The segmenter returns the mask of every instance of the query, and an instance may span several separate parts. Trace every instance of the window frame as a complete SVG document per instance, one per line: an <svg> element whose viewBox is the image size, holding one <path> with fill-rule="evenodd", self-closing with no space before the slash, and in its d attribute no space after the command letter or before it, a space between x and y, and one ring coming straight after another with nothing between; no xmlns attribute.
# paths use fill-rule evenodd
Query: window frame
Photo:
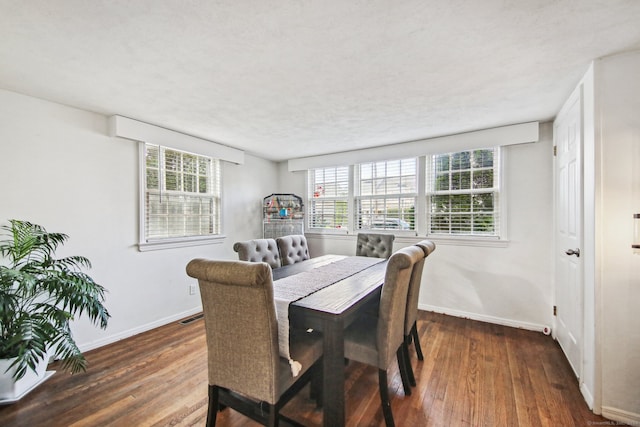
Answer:
<svg viewBox="0 0 640 427"><path fill-rule="evenodd" d="M485 147L494 149L499 151L498 168L498 178L499 182L498 197L499 222L496 236L429 233L428 182L432 155L447 154L443 152L435 152L416 157L417 161L417 198L415 208L415 230L375 229L356 229L356 194L355 185L357 164L348 165L349 169L349 187L348 212L349 224L348 229L333 229L311 228L307 220L305 233L313 235L355 235L360 232L375 232L393 234L399 239L405 239L410 242L417 238L428 238L439 244L461 246L507 247L509 243L507 233L508 227L507 192L506 171L505 166L508 162L508 151L504 146L496 145ZM307 168L305 188L308 193L310 188L309 177L309 171L321 169L325 167ZM308 202L305 208L305 217L309 219ZM474 147L467 149L460 149L454 152L473 151ZM306 193L307 201L309 201L310 195Z"/></svg>
<svg viewBox="0 0 640 427"><path fill-rule="evenodd" d="M306 191L305 222L305 228L308 233L317 234L322 234L343 235L350 234L353 229L353 221L351 213L353 210L353 166L340 165L338 166L330 166L319 168L308 169L305 175L306 179L305 186ZM315 180L311 183L311 172L320 169L334 169L347 167L347 185L348 189L346 198L347 208L347 225L343 228L334 228L312 227L311 224L312 218L311 211L314 199L312 192L311 186L315 184ZM334 196L336 197L327 197L326 200L343 200L343 197Z"/></svg>
<svg viewBox="0 0 640 427"><path fill-rule="evenodd" d="M501 233L501 219L502 215L501 202L502 190L501 183L502 179L501 172L501 147L488 147L477 149L469 149L428 155L426 163L426 207L427 227L426 234L431 237L440 236L444 237L455 236L474 238L500 239ZM453 157L459 154L476 152L492 150L491 166L474 166L470 159L468 167L456 168L447 160L447 169L438 174L448 177L448 184L446 189L435 189L437 180L434 175L439 172L435 168L436 157L447 156L453 161ZM485 233L474 231L474 217L483 211L474 211L474 195L484 194L493 194L491 217L494 223L493 232ZM453 198L466 196L469 200L468 209L455 211L452 209L443 213L431 213L431 197L438 197ZM482 173L486 171L491 171L492 181L492 186L488 188L474 188L472 178L478 173ZM433 217L443 215L448 218L449 230L442 232L432 231ZM455 232L454 218L467 219L470 229L466 232ZM463 188L451 188L456 174L461 178L468 173L469 184Z"/></svg>
<svg viewBox="0 0 640 427"><path fill-rule="evenodd" d="M416 235L418 228L417 219L418 201L420 197L419 188L419 181L420 175L419 171L420 165L419 158L415 157L365 162L354 165L352 179L353 177L354 195L353 200L354 208L351 215L353 219L355 232L393 234L398 236L409 235ZM391 193L364 195L361 187L363 182L370 179L362 177L362 169L364 165L371 165L373 170L378 164L383 163L387 171L390 162L400 162L399 170L402 171L402 161L415 160L415 180L414 185L415 191L411 193ZM386 206L386 201L395 199L399 201L403 199L413 199L414 215L413 228L404 229L398 228L363 228L358 226L360 218L357 208L362 201L367 200L371 201L378 200L382 201ZM385 180L385 184L394 177L385 173L385 177L371 177L370 181L381 180ZM403 220L400 216L401 202L398 207L399 213L397 220ZM402 174L397 177L402 181ZM385 215L384 219L386 222L387 218Z"/></svg>
<svg viewBox="0 0 640 427"><path fill-rule="evenodd" d="M138 251L145 251L204 245L219 242L225 237L222 231L222 214L223 210L222 203L222 177L223 173L222 168L223 162L219 159L206 155L190 152L177 148L150 143L140 142L139 146L139 230ZM217 199L217 214L212 212L212 215L217 215L218 220L217 223L218 233L214 234L188 236L147 239L146 235L147 221L146 222L147 208L146 200L147 194L147 174L146 151L147 145L178 152L197 156L210 158L217 163L217 178L218 182L213 184L217 191L217 195L214 191L213 199ZM161 161L160 150L159 152L159 161ZM160 182L160 188L163 184ZM167 191L163 189L158 191Z"/></svg>

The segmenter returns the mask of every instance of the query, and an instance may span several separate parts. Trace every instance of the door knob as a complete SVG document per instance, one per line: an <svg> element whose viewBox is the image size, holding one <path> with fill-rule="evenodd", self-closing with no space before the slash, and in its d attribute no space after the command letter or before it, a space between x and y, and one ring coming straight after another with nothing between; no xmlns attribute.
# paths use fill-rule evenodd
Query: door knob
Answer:
<svg viewBox="0 0 640 427"><path fill-rule="evenodd" d="M566 254L570 256L573 255L580 257L580 250L578 249L572 250L574 249L569 249L565 251Z"/></svg>

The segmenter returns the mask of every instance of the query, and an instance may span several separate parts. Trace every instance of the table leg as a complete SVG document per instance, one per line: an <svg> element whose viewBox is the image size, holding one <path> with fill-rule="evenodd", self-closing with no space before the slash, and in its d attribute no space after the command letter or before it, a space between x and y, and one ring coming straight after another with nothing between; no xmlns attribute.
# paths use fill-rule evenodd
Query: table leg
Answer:
<svg viewBox="0 0 640 427"><path fill-rule="evenodd" d="M335 319L333 320L327 319L324 322L323 335L323 425L326 427L340 427L345 425L345 397L344 393L345 383L344 346L344 334L343 323Z"/></svg>

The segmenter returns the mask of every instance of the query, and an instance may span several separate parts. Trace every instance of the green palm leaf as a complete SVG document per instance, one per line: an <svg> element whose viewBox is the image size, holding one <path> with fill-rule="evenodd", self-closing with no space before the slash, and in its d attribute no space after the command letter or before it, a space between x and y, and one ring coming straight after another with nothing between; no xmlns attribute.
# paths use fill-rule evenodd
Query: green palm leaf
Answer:
<svg viewBox="0 0 640 427"><path fill-rule="evenodd" d="M74 373L86 369L86 361L72 337L69 322L84 314L97 326L106 329L110 316L103 304L106 290L81 269L91 267L90 261L82 256L55 258L55 251L68 240L68 236L61 233L49 233L41 226L24 221L10 220L8 225L1 226L0 256L7 260L0 265L0 358L7 359L15 358L11 366L16 368L15 379L19 379L30 369L34 370L49 352L62 361L63 368Z"/></svg>

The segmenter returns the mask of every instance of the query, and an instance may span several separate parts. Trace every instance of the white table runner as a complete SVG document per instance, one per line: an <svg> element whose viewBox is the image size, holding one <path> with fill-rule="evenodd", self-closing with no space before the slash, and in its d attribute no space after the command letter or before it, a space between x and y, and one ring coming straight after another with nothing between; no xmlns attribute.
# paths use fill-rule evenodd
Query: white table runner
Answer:
<svg viewBox="0 0 640 427"><path fill-rule="evenodd" d="M293 375L297 376L301 368L299 363L291 359L289 347L289 304L294 302L322 289L340 281L385 260L379 258L357 257L350 257L317 267L312 270L304 272L274 281L274 295L279 337L279 351L281 356L287 358L291 366Z"/></svg>

